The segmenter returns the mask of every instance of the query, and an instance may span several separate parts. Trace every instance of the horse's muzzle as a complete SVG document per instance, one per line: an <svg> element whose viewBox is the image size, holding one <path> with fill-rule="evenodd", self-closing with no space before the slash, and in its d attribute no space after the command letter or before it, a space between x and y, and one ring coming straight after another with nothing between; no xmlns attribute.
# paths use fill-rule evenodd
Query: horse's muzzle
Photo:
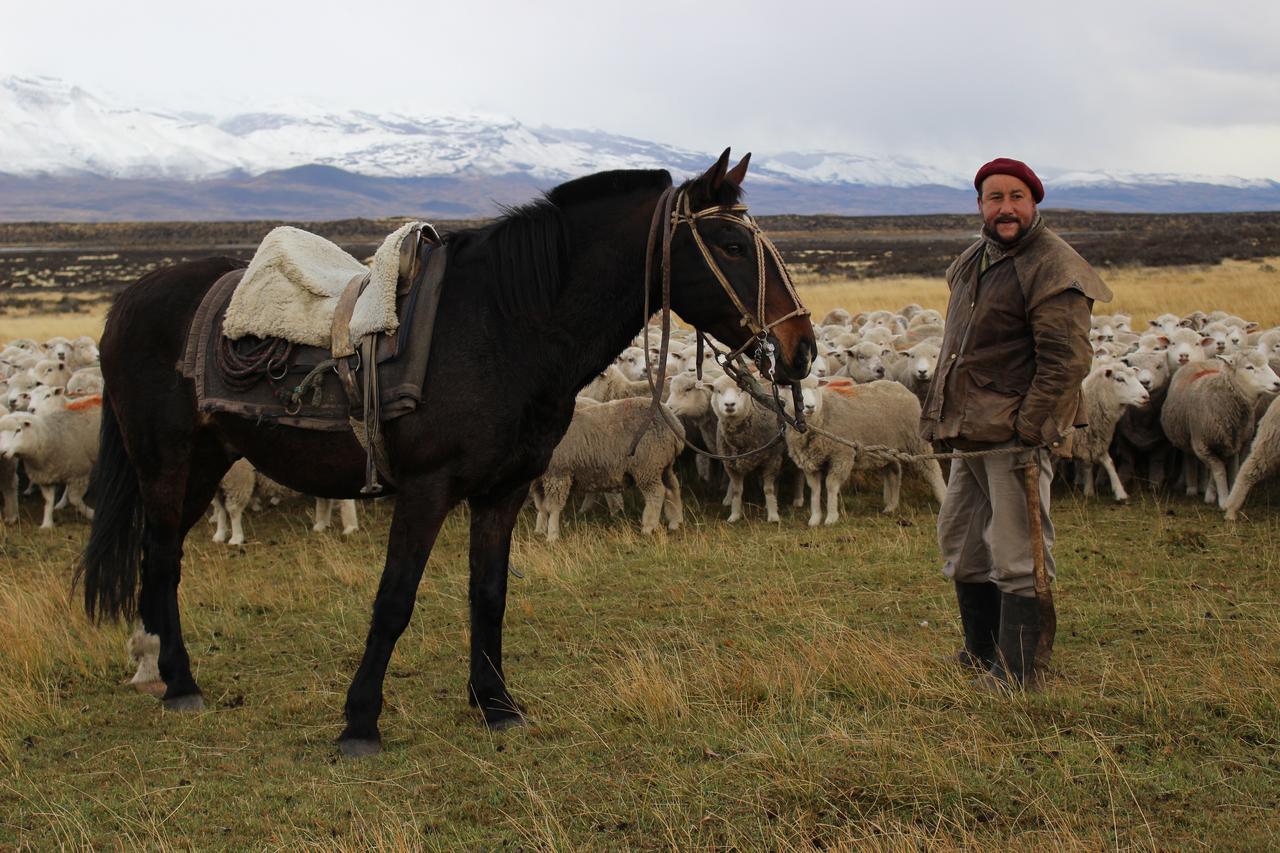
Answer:
<svg viewBox="0 0 1280 853"><path fill-rule="evenodd" d="M782 341L770 333L768 337L774 348L776 376L770 377L773 381L784 384L799 382L809 375L816 352L816 343L812 336L800 336L795 339L789 350Z"/></svg>

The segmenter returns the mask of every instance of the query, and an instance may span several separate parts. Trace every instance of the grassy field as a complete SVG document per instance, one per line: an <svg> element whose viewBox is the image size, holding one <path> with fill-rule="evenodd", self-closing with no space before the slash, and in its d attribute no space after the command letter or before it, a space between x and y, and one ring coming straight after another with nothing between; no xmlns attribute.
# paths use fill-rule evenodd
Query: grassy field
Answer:
<svg viewBox="0 0 1280 853"><path fill-rule="evenodd" d="M302 503L249 517L246 546L215 546L202 526L188 538L182 599L187 642L210 709L192 716L162 713L155 699L129 688L124 625L91 626L68 594L69 577L88 526L69 517L54 531L38 530L39 502L27 499L20 524L0 527L0 848L556 848L933 848L1274 847L1280 821L1280 486L1256 489L1239 524L1191 499L1139 493L1127 507L1056 488L1059 628L1051 686L1039 695L1002 698L976 694L944 658L959 642L953 591L937 572L933 506L917 484L906 490L901 514L882 517L874 483L848 492L840 525L809 531L801 511L784 509L782 526L766 525L758 504L730 528L717 501L686 478L688 525L678 533L642 538L634 505L624 523L600 515L570 516L555 547L534 538L530 515L518 526L505 644L513 691L529 705L537 726L497 736L486 732L466 703L466 511L449 518L424 576L414 617L391 662L383 722L386 752L359 763L339 761L334 748L346 686L359 660L391 510L388 502L362 506L362 531L349 538L312 533ZM1271 324L1280 321L1273 274L1254 261L1205 270L1116 272L1117 306L1138 316L1219 306ZM814 311L942 303L940 281L805 284Z"/></svg>
<svg viewBox="0 0 1280 853"><path fill-rule="evenodd" d="M1128 312L1140 323L1167 312L1183 316L1195 310L1224 310L1268 326L1280 324L1280 257L1260 260L1241 261L1227 260L1212 266L1180 267L1123 267L1100 271L1116 296L1111 303L1095 305L1096 313ZM852 280L809 275L796 276L802 299L819 320L828 310L841 307L853 312L885 308L896 310L912 302L945 311L948 292L943 278L904 277L864 280Z"/></svg>
<svg viewBox="0 0 1280 853"><path fill-rule="evenodd" d="M163 714L154 698L128 688L122 626L91 627L67 600L67 577L87 528L74 522L47 533L33 528L34 506L20 526L0 532L0 846L417 848L422 847L624 847L1029 846L1063 848L1209 846L1267 847L1280 833L1280 495L1263 491L1245 523L1230 527L1198 503L1143 496L1126 508L1061 493L1057 500L1060 623L1053 684L1044 694L1008 699L978 695L941 657L955 648L958 631L952 592L936 571L932 509L915 489L902 516L880 517L874 488L849 498L841 525L810 531L796 512L767 527L757 506L745 525L729 528L715 511L694 512L687 530L647 541L626 525L595 516L570 520L566 539L554 548L533 538L528 517L520 525L507 621L508 672L539 725L497 736L486 733L466 704L466 513L454 513L437 546L388 676L384 755L357 764L337 760L334 748L344 691L358 661L390 507L373 505L353 538L309 534L304 505L253 517L246 547L215 546L200 529L189 538L182 596L188 644L212 710L193 716Z"/></svg>

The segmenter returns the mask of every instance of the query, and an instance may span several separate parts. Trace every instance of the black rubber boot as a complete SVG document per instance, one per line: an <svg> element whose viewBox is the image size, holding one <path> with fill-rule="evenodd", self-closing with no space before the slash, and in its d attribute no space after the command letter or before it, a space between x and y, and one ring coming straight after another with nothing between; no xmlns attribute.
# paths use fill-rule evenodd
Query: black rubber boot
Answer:
<svg viewBox="0 0 1280 853"><path fill-rule="evenodd" d="M1003 691L1022 689L1033 690L1038 688L1043 674L1036 672L1035 655L1040 635L1040 615L1038 598L1008 594L1001 594L1001 615L996 659L990 671L979 678L974 684L982 688Z"/></svg>
<svg viewBox="0 0 1280 853"><path fill-rule="evenodd" d="M979 672L988 672L996 660L996 647L1001 611L1000 593L995 583L963 583L956 581L955 586L964 637L964 648L955 654L954 660L961 665Z"/></svg>

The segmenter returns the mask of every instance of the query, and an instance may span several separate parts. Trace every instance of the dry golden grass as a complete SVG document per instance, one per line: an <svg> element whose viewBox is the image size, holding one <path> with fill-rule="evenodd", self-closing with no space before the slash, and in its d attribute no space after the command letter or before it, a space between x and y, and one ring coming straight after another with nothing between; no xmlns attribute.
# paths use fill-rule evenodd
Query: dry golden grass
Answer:
<svg viewBox="0 0 1280 853"><path fill-rule="evenodd" d="M468 524L461 510L447 521L419 589L416 612L390 663L383 723L387 752L360 765L336 762L332 743L367 626L392 504L366 504L355 536L311 535L305 506L249 515L244 548L211 545L203 525L188 536L181 594L185 636L209 709L201 715L173 715L127 686L126 626L92 626L68 594L68 578L88 528L78 519L49 532L37 529L39 501L27 499L19 525L0 525L0 847L421 849L426 848L929 849L1268 846L1280 832L1280 616L1280 489L1264 486L1251 495L1247 520L1231 527L1195 500L1139 494L1127 507L1055 490L1060 619L1054 681L1046 693L1006 700L973 693L963 675L940 662L959 638L953 592L938 576L932 502L910 485L898 516L881 516L877 488L849 489L840 525L810 530L784 500L782 525L766 525L756 504L741 524L726 526L717 494L698 493L688 477L685 530L642 538L633 505L627 522L570 512L557 546L534 537L528 515L517 526L506 632L507 673L540 725L497 736L483 731L464 701ZM1217 305L1268 324L1280 321L1280 289L1260 264L1227 264L1207 270L1120 270L1107 277L1134 317ZM801 282L814 311L943 304L941 281ZM40 334L70 334L74 325L53 325Z"/></svg>
<svg viewBox="0 0 1280 853"><path fill-rule="evenodd" d="M1100 270L1116 297L1111 303L1094 307L1098 313L1130 312L1137 324L1166 312L1183 316L1195 310L1224 310L1267 326L1280 324L1280 258L1225 262L1215 266L1151 268L1139 267ZM948 294L943 278L900 277L884 279L853 280L797 275L797 285L802 299L818 320L835 307L855 312L886 308L895 310L910 303L945 311Z"/></svg>
<svg viewBox="0 0 1280 853"><path fill-rule="evenodd" d="M105 303L97 303L86 306L86 311L70 313L45 313L32 310L32 303L54 298L54 294L40 294L35 297L28 297L19 302L11 302L0 315L0 343L21 338L43 341L56 336L72 338L87 335L96 340L100 339L109 305Z"/></svg>

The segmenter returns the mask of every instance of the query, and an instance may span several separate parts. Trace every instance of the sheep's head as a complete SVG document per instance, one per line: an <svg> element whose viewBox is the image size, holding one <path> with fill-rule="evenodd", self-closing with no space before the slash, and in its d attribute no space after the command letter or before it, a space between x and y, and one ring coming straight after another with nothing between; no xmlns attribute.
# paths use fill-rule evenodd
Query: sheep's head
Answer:
<svg viewBox="0 0 1280 853"><path fill-rule="evenodd" d="M680 373L672 379L666 405L678 416L693 418L701 418L710 411L711 399L711 383L705 380L699 380L693 373Z"/></svg>
<svg viewBox="0 0 1280 853"><path fill-rule="evenodd" d="M1219 360L1226 364L1233 374L1238 385L1253 394L1266 393L1280 393L1280 377L1260 352L1251 351L1220 356Z"/></svg>
<svg viewBox="0 0 1280 853"><path fill-rule="evenodd" d="M1275 362L1280 361L1280 329L1274 329L1262 334L1259 338L1256 346L1257 350L1267 357L1269 361Z"/></svg>
<svg viewBox="0 0 1280 853"><path fill-rule="evenodd" d="M646 363L645 350L635 346L624 349L616 359L616 364L629 381L639 381L645 377L646 369Z"/></svg>
<svg viewBox="0 0 1280 853"><path fill-rule="evenodd" d="M33 376L39 384L53 386L65 386L72 373L71 367L64 361L48 359L38 363L32 371Z"/></svg>
<svg viewBox="0 0 1280 853"><path fill-rule="evenodd" d="M1115 392L1120 403L1125 406L1144 406L1150 401L1147 389L1140 382L1136 370L1122 363L1116 363L1104 369L1102 378L1113 383L1115 387Z"/></svg>
<svg viewBox="0 0 1280 853"><path fill-rule="evenodd" d="M30 407L31 411L37 414L42 414L64 408L66 400L65 391L63 387L39 386L31 391Z"/></svg>
<svg viewBox="0 0 1280 853"><path fill-rule="evenodd" d="M25 414L13 414L0 418L0 434L6 435L3 453L4 458L11 459L19 456L28 451L34 445L36 438L35 434L37 421L34 415Z"/></svg>
<svg viewBox="0 0 1280 853"><path fill-rule="evenodd" d="M938 346L931 344L920 344L906 352L911 361L910 375L916 382L924 382L931 379L935 370L940 351Z"/></svg>
<svg viewBox="0 0 1280 853"><path fill-rule="evenodd" d="M1175 370L1182 365L1205 361L1211 350L1216 351L1217 343L1212 337L1203 335L1199 332L1191 329L1180 328L1170 332L1167 336L1170 342L1166 354L1171 369Z"/></svg>
<svg viewBox="0 0 1280 853"><path fill-rule="evenodd" d="M810 377L815 378L820 380L828 377L831 371L825 356L820 355L815 358L811 368Z"/></svg>
<svg viewBox="0 0 1280 853"><path fill-rule="evenodd" d="M732 377L725 375L715 381L711 398L711 404L716 414L719 419L733 421L747 417L750 413L753 403L752 398L739 388Z"/></svg>
<svg viewBox="0 0 1280 853"><path fill-rule="evenodd" d="M864 383L885 377L883 358L886 348L881 345L869 341L865 341L852 348L849 352L846 364L848 375L856 382Z"/></svg>
<svg viewBox="0 0 1280 853"><path fill-rule="evenodd" d="M1124 363L1134 369L1139 384L1150 393L1160 389L1167 383L1169 376L1169 368L1167 360L1162 353L1145 353L1139 352L1130 354L1123 359Z"/></svg>

